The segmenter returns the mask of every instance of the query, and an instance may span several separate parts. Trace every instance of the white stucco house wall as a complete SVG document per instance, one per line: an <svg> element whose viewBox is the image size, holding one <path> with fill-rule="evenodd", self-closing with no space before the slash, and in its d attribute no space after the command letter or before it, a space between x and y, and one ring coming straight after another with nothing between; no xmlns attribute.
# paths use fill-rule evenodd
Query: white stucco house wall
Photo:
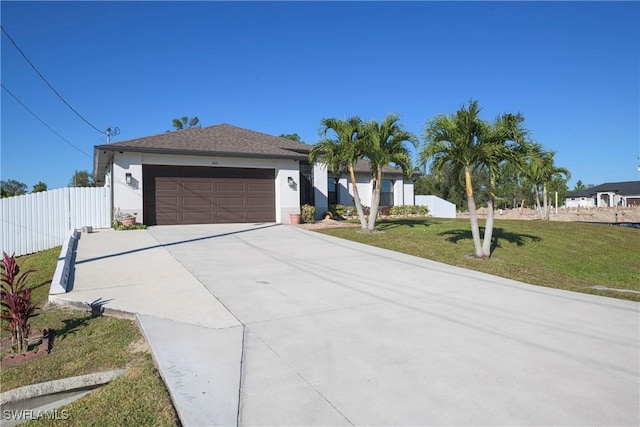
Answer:
<svg viewBox="0 0 640 427"><path fill-rule="evenodd" d="M135 215L138 222L150 225L240 222L265 222L290 223L289 214L300 212L300 206L307 203L315 206L317 218L328 209L330 193L329 174L323 164L309 165L308 158L311 145L225 124L202 128L191 128L94 147L94 176L96 181L110 188L114 209ZM402 172L389 167L385 174L394 204L413 204L413 184L402 180ZM358 184L365 205L370 201L371 183L366 170L358 173ZM345 180L340 182L340 197L348 198L349 190Z"/></svg>
<svg viewBox="0 0 640 427"><path fill-rule="evenodd" d="M413 180L405 178L401 169L397 167L388 166L383 169L381 206L414 205L414 187ZM353 190L353 186L348 176L344 175L339 176L332 173L327 173L328 183L329 205L338 204L349 206L354 206ZM372 189L371 170L369 161L365 159L358 162L354 168L355 172L358 191L363 206L371 206Z"/></svg>

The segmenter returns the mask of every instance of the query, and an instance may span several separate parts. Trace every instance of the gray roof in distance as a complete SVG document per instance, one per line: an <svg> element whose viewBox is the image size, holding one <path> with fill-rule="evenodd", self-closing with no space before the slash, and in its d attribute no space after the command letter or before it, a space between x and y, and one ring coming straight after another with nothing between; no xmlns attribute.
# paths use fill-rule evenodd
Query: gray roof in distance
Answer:
<svg viewBox="0 0 640 427"><path fill-rule="evenodd" d="M606 183L580 190L567 193L565 197L569 198L574 197L593 197L600 192L613 192L622 195L640 195L640 181L628 181L626 182L618 182Z"/></svg>

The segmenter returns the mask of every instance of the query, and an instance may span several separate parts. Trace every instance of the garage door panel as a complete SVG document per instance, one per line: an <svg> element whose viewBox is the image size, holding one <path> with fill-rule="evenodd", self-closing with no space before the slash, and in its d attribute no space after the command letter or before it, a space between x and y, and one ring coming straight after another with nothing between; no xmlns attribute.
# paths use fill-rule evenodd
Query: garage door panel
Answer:
<svg viewBox="0 0 640 427"><path fill-rule="evenodd" d="M246 200L248 206L253 206L260 207L271 206L272 202L270 199L263 197L248 197Z"/></svg>
<svg viewBox="0 0 640 427"><path fill-rule="evenodd" d="M177 206L178 202L178 197L176 196L170 196L168 197L164 196L162 197L158 197L157 199L157 203L162 205L165 206Z"/></svg>
<svg viewBox="0 0 640 427"><path fill-rule="evenodd" d="M254 182L249 182L247 185L247 191L252 192L268 192L270 189L270 185L266 183Z"/></svg>
<svg viewBox="0 0 640 427"><path fill-rule="evenodd" d="M175 179L163 178L159 178L156 183L156 191L178 191L179 189L179 183Z"/></svg>
<svg viewBox="0 0 640 427"><path fill-rule="evenodd" d="M269 212L249 212L248 215L250 222L270 222L273 220L269 219L271 214L270 212Z"/></svg>
<svg viewBox="0 0 640 427"><path fill-rule="evenodd" d="M243 207L245 204L245 199L241 197L232 197L234 198L226 197L216 197L216 204L220 209L231 208Z"/></svg>
<svg viewBox="0 0 640 427"><path fill-rule="evenodd" d="M149 225L256 222L275 222L275 170L259 169L190 167L179 167L143 165L144 197L145 224Z"/></svg>
<svg viewBox="0 0 640 427"><path fill-rule="evenodd" d="M172 224L176 224L178 220L178 216L177 212L164 212L160 213L161 212L157 213L157 224L162 225Z"/></svg>
<svg viewBox="0 0 640 427"><path fill-rule="evenodd" d="M212 211L202 211L204 212L196 211L191 211L183 213L182 218L183 223L188 224L192 224L209 223L213 222L212 219Z"/></svg>
<svg viewBox="0 0 640 427"><path fill-rule="evenodd" d="M231 181L229 182L216 182L215 191L218 192L228 192L237 193L245 191L245 182L235 182Z"/></svg>
<svg viewBox="0 0 640 427"><path fill-rule="evenodd" d="M197 180L191 180L187 179L182 182L182 189L188 191L198 191L198 192L202 191L211 192L212 190L212 183L203 181L201 179Z"/></svg>
<svg viewBox="0 0 640 427"><path fill-rule="evenodd" d="M193 197L189 196L191 197L183 197L182 204L184 206L194 207L195 206L207 206L209 207L213 205L213 203L210 197Z"/></svg>

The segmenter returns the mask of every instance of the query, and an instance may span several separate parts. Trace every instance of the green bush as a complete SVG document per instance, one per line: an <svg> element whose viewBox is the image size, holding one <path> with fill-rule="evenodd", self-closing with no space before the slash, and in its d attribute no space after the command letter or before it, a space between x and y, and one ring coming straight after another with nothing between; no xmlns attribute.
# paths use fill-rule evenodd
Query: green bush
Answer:
<svg viewBox="0 0 640 427"><path fill-rule="evenodd" d="M301 222L304 223L315 223L315 206L311 206L311 205L306 204L301 207Z"/></svg>
<svg viewBox="0 0 640 427"><path fill-rule="evenodd" d="M329 207L329 211L335 216L342 217L346 217L353 216L357 215L357 211L355 207L356 206L347 206L340 204L336 205L330 205Z"/></svg>
<svg viewBox="0 0 640 427"><path fill-rule="evenodd" d="M116 219L117 220L114 220L113 228L116 230L131 230L142 229L146 229L146 225L140 223L136 223L132 225L124 225L120 220Z"/></svg>

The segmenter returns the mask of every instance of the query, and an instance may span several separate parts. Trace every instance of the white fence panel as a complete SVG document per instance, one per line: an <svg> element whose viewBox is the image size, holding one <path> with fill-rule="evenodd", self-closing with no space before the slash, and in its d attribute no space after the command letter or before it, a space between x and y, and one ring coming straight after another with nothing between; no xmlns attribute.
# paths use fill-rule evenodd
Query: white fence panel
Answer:
<svg viewBox="0 0 640 427"><path fill-rule="evenodd" d="M14 253L18 256L37 252L61 245L68 236L70 230L87 226L91 226L95 228L109 228L111 224L111 202L109 189L105 187L94 187L90 188L64 188L14 197L0 199L0 218L2 234L0 240L2 245L0 249L10 254Z"/></svg>
<svg viewBox="0 0 640 427"><path fill-rule="evenodd" d="M456 205L452 203L433 195L417 195L413 198L415 199L415 204L418 205L428 206L429 210L429 214L437 218L456 218Z"/></svg>

